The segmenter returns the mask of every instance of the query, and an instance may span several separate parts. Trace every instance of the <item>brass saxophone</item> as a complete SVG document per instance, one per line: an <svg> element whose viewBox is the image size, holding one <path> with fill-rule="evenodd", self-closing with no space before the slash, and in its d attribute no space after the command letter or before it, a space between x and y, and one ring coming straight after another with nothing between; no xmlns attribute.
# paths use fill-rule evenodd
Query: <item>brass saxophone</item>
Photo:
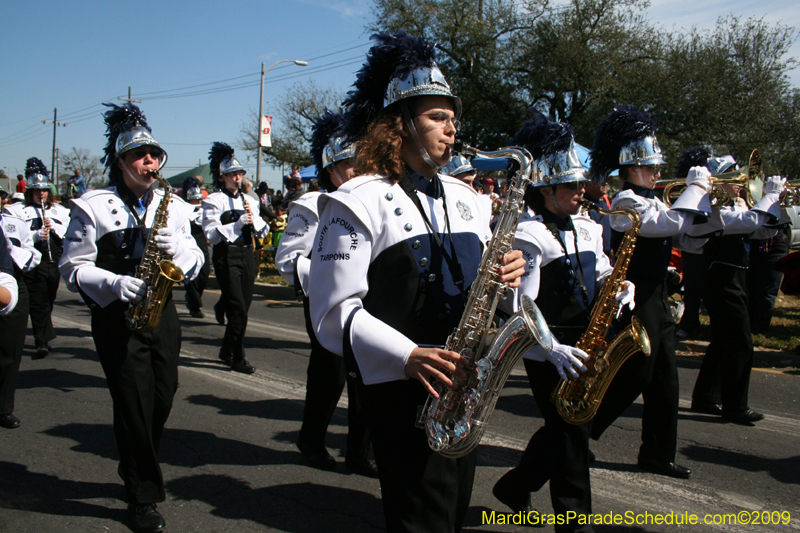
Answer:
<svg viewBox="0 0 800 533"><path fill-rule="evenodd" d="M537 343L547 350L553 349L550 332L540 312L530 297L523 295L521 308L500 328L493 328L492 323L499 298L507 291L507 284L498 281L503 256L511 250L518 221L524 205L522 196L532 180L533 159L525 148L509 147L492 152L482 152L458 142L452 147L457 152L491 158L510 158L519 162L520 168L510 181L506 200L503 205L487 250L482 259L459 325L448 338L444 349L457 352L467 361L463 368L467 376L464 380L452 375L454 388L450 389L435 380L432 385L439 395L438 399L429 396L420 413L417 425L425 429L430 447L444 456L456 458L465 456L477 447L503 387L514 365L525 352Z"/></svg>
<svg viewBox="0 0 800 533"><path fill-rule="evenodd" d="M131 302L125 313L126 324L129 330L133 331L146 332L152 331L158 324L162 315L164 306L174 283L183 282L184 276L182 269L163 252L157 248L155 237L159 229L167 227L168 209L172 191L170 184L161 176L156 169L149 172L164 188L164 196L157 209L141 261L136 269L135 277L144 281L147 287L147 294L140 300Z"/></svg>
<svg viewBox="0 0 800 533"><path fill-rule="evenodd" d="M634 250L641 223L640 215L633 209L626 207L608 210L602 209L582 198L581 203L586 210L593 209L607 215L625 215L631 219L631 228L626 231L617 252L614 268L606 280L592 310L588 328L575 346L591 356L585 363L587 370L577 378L562 382L554 389L552 398L557 410L564 420L575 425L587 422L594 417L609 386L622 365L630 356L639 351L649 356L651 351L649 338L639 318L633 315L631 323L608 344L605 339L611 322L616 316L619 306L615 296L623 285Z"/></svg>

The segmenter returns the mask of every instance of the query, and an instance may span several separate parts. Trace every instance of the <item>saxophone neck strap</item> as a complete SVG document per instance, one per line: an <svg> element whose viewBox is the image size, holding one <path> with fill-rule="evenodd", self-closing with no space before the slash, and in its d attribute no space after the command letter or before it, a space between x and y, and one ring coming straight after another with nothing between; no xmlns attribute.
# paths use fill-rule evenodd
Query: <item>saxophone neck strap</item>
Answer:
<svg viewBox="0 0 800 533"><path fill-rule="evenodd" d="M444 258L447 264L454 282L458 288L462 296L466 299L466 293L464 285L464 276L458 259L453 240L451 231L444 187L440 182L441 195L445 217L445 224L450 246L450 253L448 253L441 238L432 225L424 209L417 193L417 188L407 171L405 172L398 183L417 208L425 222L429 230L429 234L432 235Z"/></svg>
<svg viewBox="0 0 800 533"><path fill-rule="evenodd" d="M568 285L580 290L585 309L589 309L589 302L588 291L586 287L583 269L578 248L578 240L576 231L571 217L568 217L566 227L564 231L572 231L574 239L575 261L577 264L577 274L565 244L561 238L559 229L555 222L545 222L545 226L559 243L564 254L564 270Z"/></svg>

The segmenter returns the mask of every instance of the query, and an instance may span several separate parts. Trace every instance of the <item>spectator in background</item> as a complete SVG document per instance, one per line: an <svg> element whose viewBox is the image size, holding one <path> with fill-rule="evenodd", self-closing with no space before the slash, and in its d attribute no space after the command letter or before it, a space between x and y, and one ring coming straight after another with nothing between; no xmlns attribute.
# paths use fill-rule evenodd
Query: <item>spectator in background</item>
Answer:
<svg viewBox="0 0 800 533"><path fill-rule="evenodd" d="M243 193L247 195L256 200L260 200L258 196L253 190L253 186L251 181L247 178L243 178L241 184L241 188Z"/></svg>
<svg viewBox="0 0 800 533"><path fill-rule="evenodd" d="M80 169L76 169L74 175L68 179L68 183L70 184L71 194L70 193L71 198L79 198L87 192L87 188L86 184L85 179L82 175Z"/></svg>
<svg viewBox="0 0 800 533"><path fill-rule="evenodd" d="M314 179L310 180L309 185L306 192L315 192L320 191L320 185L318 180L317 179Z"/></svg>
<svg viewBox="0 0 800 533"><path fill-rule="evenodd" d="M24 177L21 173L17 175L18 182L16 186L16 192L19 193L24 193L26 189L26 185L25 182Z"/></svg>
<svg viewBox="0 0 800 533"><path fill-rule="evenodd" d="M302 178L298 176L296 177L293 176L286 179L286 187L289 192L286 195L282 202L282 203L287 205L291 202L297 199L302 196L304 192L302 188Z"/></svg>
<svg viewBox="0 0 800 533"><path fill-rule="evenodd" d="M285 177L285 181L287 181L291 178L301 178L299 165L295 164L292 164L291 169L291 173L286 176Z"/></svg>
<svg viewBox="0 0 800 533"><path fill-rule="evenodd" d="M259 215L268 225L272 219L273 220L276 216L272 207L272 200L273 190L268 187L266 182L261 182L258 187L257 191L257 195L259 199Z"/></svg>
<svg viewBox="0 0 800 533"><path fill-rule="evenodd" d="M279 246L280 240L286 227L287 221L286 213L287 203L279 203L274 205L275 217L269 224L271 232L271 238L272 246L276 248Z"/></svg>

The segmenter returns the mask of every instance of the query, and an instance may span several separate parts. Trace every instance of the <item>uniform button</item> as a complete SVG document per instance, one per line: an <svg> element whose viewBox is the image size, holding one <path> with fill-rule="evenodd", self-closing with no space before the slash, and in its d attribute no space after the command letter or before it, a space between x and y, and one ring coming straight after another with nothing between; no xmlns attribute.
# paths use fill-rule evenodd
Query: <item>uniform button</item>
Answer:
<svg viewBox="0 0 800 533"><path fill-rule="evenodd" d="M408 223L404 225L404 229L408 232L410 232L413 228L413 226L409 223Z"/></svg>
<svg viewBox="0 0 800 533"><path fill-rule="evenodd" d="M123 243L119 246L123 249L127 248L127 243Z"/></svg>
<svg viewBox="0 0 800 533"><path fill-rule="evenodd" d="M119 221L115 221L115 226L120 226L121 224L121 222Z"/></svg>
<svg viewBox="0 0 800 533"><path fill-rule="evenodd" d="M426 258L422 258L419 262L420 266L424 267L425 266L428 264L428 259Z"/></svg>
<svg viewBox="0 0 800 533"><path fill-rule="evenodd" d="M124 232L119 232L118 236L120 237L124 237ZM119 222L117 222L116 225L119 225Z"/></svg>
<svg viewBox="0 0 800 533"><path fill-rule="evenodd" d="M348 374L350 377L355 379L357 376L358 375L354 372L349 372Z"/></svg>
<svg viewBox="0 0 800 533"><path fill-rule="evenodd" d="M571 265L571 261L568 257L565 261L565 263L568 267L569 266Z"/></svg>
<svg viewBox="0 0 800 533"><path fill-rule="evenodd" d="M667 239L666 241L665 239L663 242L663 245L667 245L668 243Z"/></svg>
<svg viewBox="0 0 800 533"><path fill-rule="evenodd" d="M436 280L436 275L434 274L429 274L428 278L427 278L429 282L432 282Z"/></svg>
<svg viewBox="0 0 800 533"><path fill-rule="evenodd" d="M385 197L388 201L392 201L393 199L393 194L391 193L387 193L385 196Z"/></svg>
<svg viewBox="0 0 800 533"><path fill-rule="evenodd" d="M116 209L114 209L110 212L113 214L117 214L118 212L118 210Z"/></svg>
<svg viewBox="0 0 800 533"><path fill-rule="evenodd" d="M113 202L113 199L109 199L108 202L109 204L113 204L114 200Z"/></svg>
<svg viewBox="0 0 800 533"><path fill-rule="evenodd" d="M124 258L126 260L128 260L132 257L129 255L125 255Z"/></svg>
<svg viewBox="0 0 800 533"><path fill-rule="evenodd" d="M418 240L416 240L412 245L413 249L419 249L421 245L421 242Z"/></svg>
<svg viewBox="0 0 800 533"><path fill-rule="evenodd" d="M394 212L397 216L399 216L403 214L403 210L400 208L396 208Z"/></svg>

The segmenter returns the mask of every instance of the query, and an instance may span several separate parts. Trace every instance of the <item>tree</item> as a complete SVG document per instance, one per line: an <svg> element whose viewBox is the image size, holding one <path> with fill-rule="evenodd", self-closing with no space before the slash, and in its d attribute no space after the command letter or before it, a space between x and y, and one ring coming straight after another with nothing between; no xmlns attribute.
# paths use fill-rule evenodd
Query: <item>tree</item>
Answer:
<svg viewBox="0 0 800 533"><path fill-rule="evenodd" d="M322 114L325 109L337 110L344 95L331 87L321 88L311 80L310 82L295 83L278 102L275 122L278 126L273 128L272 147L262 149L263 161L274 166L296 163L302 167L313 163L308 150L314 118ZM242 125L239 143L241 147L255 157L258 149L257 138L259 116L257 110L251 110L250 117Z"/></svg>
<svg viewBox="0 0 800 533"><path fill-rule="evenodd" d="M104 187L107 182L103 175L104 171L100 165L99 158L91 155L90 151L86 149L78 149L73 147L70 152L61 155L61 158L64 163L64 170L73 175L76 170L80 170L86 182L87 188L91 189Z"/></svg>

